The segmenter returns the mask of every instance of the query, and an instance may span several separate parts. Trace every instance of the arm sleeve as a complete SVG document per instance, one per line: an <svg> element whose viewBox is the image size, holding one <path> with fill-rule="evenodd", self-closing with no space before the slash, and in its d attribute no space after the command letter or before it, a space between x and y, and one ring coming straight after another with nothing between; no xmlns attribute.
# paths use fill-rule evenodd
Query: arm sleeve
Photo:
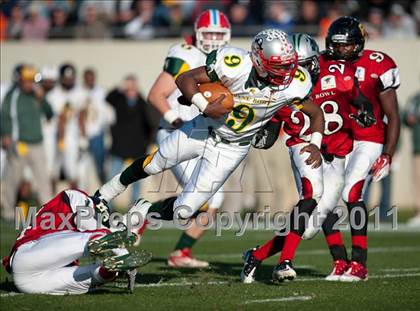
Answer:
<svg viewBox="0 0 420 311"><path fill-rule="evenodd" d="M47 100L45 99L44 98L41 104L42 106L42 110L48 120L50 120L52 118L54 114L51 106Z"/></svg>
<svg viewBox="0 0 420 311"><path fill-rule="evenodd" d="M378 64L378 72L380 84L380 91L382 92L390 88L398 88L400 84L400 79L399 70L393 59L388 56L389 55L384 54L384 59L379 63Z"/></svg>
<svg viewBox="0 0 420 311"><path fill-rule="evenodd" d="M9 93L4 100L1 111L1 136L11 135L12 129L12 120L10 114L11 97Z"/></svg>
<svg viewBox="0 0 420 311"><path fill-rule="evenodd" d="M181 58L173 57L167 57L164 64L163 70L171 75L176 79L179 75L189 70L190 68L188 64L183 60Z"/></svg>

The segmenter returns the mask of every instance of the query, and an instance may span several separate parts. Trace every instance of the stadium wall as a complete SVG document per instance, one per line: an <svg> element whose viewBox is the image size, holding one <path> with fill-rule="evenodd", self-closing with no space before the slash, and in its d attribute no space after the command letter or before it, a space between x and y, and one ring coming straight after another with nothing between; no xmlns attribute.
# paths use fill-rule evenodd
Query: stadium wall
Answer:
<svg viewBox="0 0 420 311"><path fill-rule="evenodd" d="M168 47L177 41L169 40L156 40L143 42L123 41L65 41L43 42L1 42L1 81L6 82L10 81L13 66L19 62L31 63L39 67L46 64L59 64L65 61L72 61L79 69L79 77L82 69L88 66L96 68L98 72L98 83L107 88L115 86L129 73L134 73L139 77L141 89L145 95L161 70ZM267 206L276 209L285 209L296 201L292 175L286 150L278 142L275 147L268 151L253 151L250 155L245 168L229 181L226 206L233 205L239 200L244 204L251 206L257 204L260 208ZM400 68L401 86L398 91L399 103L402 110L411 95L420 90L420 40L380 40L367 42L366 48L383 51L392 57ZM414 202L413 191L420 191L412 187L411 141L409 131L403 128L398 155L394 158L393 203L402 208L412 206ZM232 41L232 45L249 49L249 40L240 39ZM376 204L378 196L378 186L374 185L371 203ZM161 189L147 196L151 199L162 198ZM244 181L244 188L238 188L237 184L240 179ZM142 191L148 191L149 186L145 186ZM325 46L323 42L319 42L321 47Z"/></svg>

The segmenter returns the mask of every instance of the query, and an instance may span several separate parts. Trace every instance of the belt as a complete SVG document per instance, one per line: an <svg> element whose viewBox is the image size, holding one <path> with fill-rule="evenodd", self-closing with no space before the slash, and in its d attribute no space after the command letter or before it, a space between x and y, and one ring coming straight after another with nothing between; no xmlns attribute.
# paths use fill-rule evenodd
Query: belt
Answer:
<svg viewBox="0 0 420 311"><path fill-rule="evenodd" d="M209 132L209 136L213 138L216 142L217 143L222 142L220 143L229 144L237 144L240 146L246 146L250 145L250 140L245 140L237 142L235 142L229 141L229 140L222 137L215 132L212 127L207 128Z"/></svg>

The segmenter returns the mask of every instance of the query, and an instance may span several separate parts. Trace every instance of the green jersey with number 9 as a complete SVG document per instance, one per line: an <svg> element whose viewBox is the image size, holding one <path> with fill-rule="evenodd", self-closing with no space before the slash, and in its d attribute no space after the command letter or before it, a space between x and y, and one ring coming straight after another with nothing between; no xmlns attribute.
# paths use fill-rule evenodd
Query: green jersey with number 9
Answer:
<svg viewBox="0 0 420 311"><path fill-rule="evenodd" d="M247 139L251 139L254 134L270 120L277 110L286 105L295 105L301 103L307 99L311 93L312 85L311 79L307 70L299 66L294 79L286 89L279 90L277 86L268 84L259 77L252 64L251 58L248 52L242 49L228 46L222 48L214 51L209 54L206 61L206 70L209 77L213 82L219 81L233 94L234 100L234 108L230 113L218 119L211 119L208 121L218 135L232 142L242 141Z"/></svg>

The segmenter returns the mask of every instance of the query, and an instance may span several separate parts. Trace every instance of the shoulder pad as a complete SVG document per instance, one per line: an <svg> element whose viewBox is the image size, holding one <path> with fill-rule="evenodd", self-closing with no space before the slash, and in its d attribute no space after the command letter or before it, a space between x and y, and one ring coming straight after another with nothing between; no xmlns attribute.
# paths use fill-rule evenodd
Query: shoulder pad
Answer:
<svg viewBox="0 0 420 311"><path fill-rule="evenodd" d="M222 48L209 54L206 63L209 76L212 80L216 80L215 78L217 75L218 80L222 81L223 84L229 80L236 79L244 75L248 75L250 70L252 67L252 63L248 52L242 49L234 47L226 46Z"/></svg>
<svg viewBox="0 0 420 311"><path fill-rule="evenodd" d="M295 76L292 82L288 88L290 95L292 95L293 101L301 102L307 99L310 95L313 87L310 74L309 73L304 67L298 66L298 68L295 74Z"/></svg>

